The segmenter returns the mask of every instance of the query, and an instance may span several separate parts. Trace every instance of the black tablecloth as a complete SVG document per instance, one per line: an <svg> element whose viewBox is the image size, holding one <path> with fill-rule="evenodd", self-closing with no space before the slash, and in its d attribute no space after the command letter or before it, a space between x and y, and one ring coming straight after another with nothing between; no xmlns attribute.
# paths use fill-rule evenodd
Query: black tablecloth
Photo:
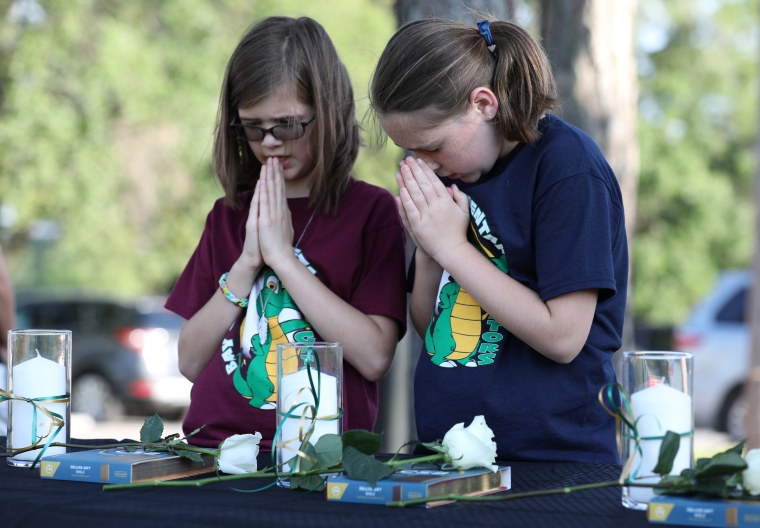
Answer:
<svg viewBox="0 0 760 528"><path fill-rule="evenodd" d="M41 479L38 470L11 467L0 459L0 528L49 526L108 527L281 527L320 528L354 527L435 528L480 526L522 528L542 528L546 527L577 528L609 527L620 528L648 526L645 513L626 509L621 504L619 486L500 502L461 502L428 509L417 507L398 508L327 501L322 493L306 493L273 487L257 492L246 493L235 490L260 488L271 481L255 479L210 484L202 487L157 487L104 491L101 484L69 481ZM528 462L499 461L512 467L512 492L538 490L618 479L620 466L602 464ZM73 441L74 443L105 444L113 440ZM259 465L267 465L270 459L267 453Z"/></svg>

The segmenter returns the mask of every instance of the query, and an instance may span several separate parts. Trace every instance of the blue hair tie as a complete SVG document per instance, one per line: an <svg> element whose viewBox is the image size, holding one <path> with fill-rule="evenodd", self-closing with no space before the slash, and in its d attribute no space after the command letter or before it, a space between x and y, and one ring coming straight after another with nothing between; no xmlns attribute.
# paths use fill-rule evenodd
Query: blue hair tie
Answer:
<svg viewBox="0 0 760 528"><path fill-rule="evenodd" d="M477 23L479 34L485 38L486 42L489 52L493 53L496 47L494 43L493 37L490 30L490 23L487 19Z"/></svg>

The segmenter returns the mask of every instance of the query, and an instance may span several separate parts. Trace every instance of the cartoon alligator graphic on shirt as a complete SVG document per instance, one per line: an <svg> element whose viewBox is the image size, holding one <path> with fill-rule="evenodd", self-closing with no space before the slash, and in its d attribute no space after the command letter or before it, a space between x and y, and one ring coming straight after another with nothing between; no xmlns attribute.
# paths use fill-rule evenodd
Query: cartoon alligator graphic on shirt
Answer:
<svg viewBox="0 0 760 528"><path fill-rule="evenodd" d="M431 322L425 337L426 348L432 355L431 361L439 366L446 361L455 361L463 365L467 364L475 353L478 345L481 329L482 310L472 297L455 282L449 282L439 291L439 315Z"/></svg>
<svg viewBox="0 0 760 528"><path fill-rule="evenodd" d="M454 367L457 363L466 366L478 366L474 358L481 340L482 322L488 318L488 314L481 307L447 272L447 281L439 288L437 309L432 315L425 337L425 345L432 362L436 365L446 367ZM503 272L507 274L508 268L506 258L500 243L489 233L484 236L482 226L487 226L484 215L475 203L471 200L471 220L467 239L483 254Z"/></svg>
<svg viewBox="0 0 760 528"><path fill-rule="evenodd" d="M256 297L255 304L259 322L258 332L253 334L251 340L250 357L246 357L242 351L238 353L238 364L242 366L247 363L247 369L238 368L233 375L234 386L239 393L250 400L249 405L259 408L274 408L276 403L276 385L277 365L276 348L278 343L295 342L313 342L315 338L313 330L309 323L303 319L302 314L277 276L272 270L265 270L263 278L264 286Z"/></svg>

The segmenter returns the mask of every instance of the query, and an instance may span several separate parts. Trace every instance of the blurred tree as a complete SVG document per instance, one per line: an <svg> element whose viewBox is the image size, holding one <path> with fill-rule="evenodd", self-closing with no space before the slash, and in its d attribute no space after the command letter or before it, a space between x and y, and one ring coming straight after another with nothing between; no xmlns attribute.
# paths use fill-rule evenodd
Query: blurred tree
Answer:
<svg viewBox="0 0 760 528"><path fill-rule="evenodd" d="M751 347L748 368L749 376L744 388L744 392L747 402L747 411L745 421L747 436L746 450L760 448L760 384L760 288L754 286L750 291L748 303L748 325L750 329L750 339ZM754 146L754 154L756 163L754 185L755 224L753 271L753 285L760 285L760 167L760 135L756 135ZM760 71L760 59L756 61L755 68ZM760 43L755 43L756 49L760 49ZM760 122L760 114L756 114L756 119ZM755 16L760 17L760 11L756 11ZM758 95L756 86L756 96Z"/></svg>
<svg viewBox="0 0 760 528"><path fill-rule="evenodd" d="M711 286L720 268L748 267L751 256L753 222L752 217L753 148L757 127L757 24L758 0L703 2L665 2L661 0L639 0L639 79L640 83L639 126L641 165L638 200L634 268L634 307L636 314L659 324L672 324L681 321L689 309Z"/></svg>
<svg viewBox="0 0 760 528"><path fill-rule="evenodd" d="M550 0L540 0L541 32L543 43L553 65L559 93L564 105L558 114L587 133L597 142L618 178L623 195L630 252L632 258L638 181L639 157L636 129L637 87L634 45L634 28L636 0L621 0L614 2L603 0L569 0L561 2ZM623 348L629 348L633 343L633 319L630 315L630 303L624 333ZM629 286L629 298L632 291Z"/></svg>
<svg viewBox="0 0 760 528"><path fill-rule="evenodd" d="M488 14L491 18L504 20L513 18L516 6L521 0L472 0L468 2L462 2L458 0L396 0L395 10L398 26L410 21L432 16L454 20L462 20L463 16L473 13Z"/></svg>
<svg viewBox="0 0 760 528"><path fill-rule="evenodd" d="M212 176L211 145L219 91L226 61L244 30L258 19L269 14L308 15L325 24L352 76L361 112L366 106L366 88L375 58L395 27L391 8L374 0L338 3L329 0L253 1L182 0L119 2L106 0L38 1L45 14L44 24L32 25L8 15L16 6L29 0L0 0L0 94L0 197L3 206L15 208L16 219L6 256L18 287L72 286L130 295L166 291L183 268L197 242L210 204L223 193ZM393 173L397 148L382 153L363 148L356 171L358 177L386 186L394 186ZM29 242L37 219L56 221L61 239L46 242L44 251L32 251ZM36 275L35 254L43 257L41 277Z"/></svg>

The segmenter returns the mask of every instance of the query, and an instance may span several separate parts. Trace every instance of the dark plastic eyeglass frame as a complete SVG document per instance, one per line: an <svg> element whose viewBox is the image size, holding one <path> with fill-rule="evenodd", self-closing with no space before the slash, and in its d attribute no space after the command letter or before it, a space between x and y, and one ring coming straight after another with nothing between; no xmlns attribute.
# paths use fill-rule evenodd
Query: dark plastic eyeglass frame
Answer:
<svg viewBox="0 0 760 528"><path fill-rule="evenodd" d="M269 132L276 139L280 141L286 141L300 139L306 134L306 126L315 120L316 114L307 121L294 123L283 123L266 128L260 127L255 125L239 123L237 118L230 123L231 127L237 130L237 136L239 140L250 142L262 142ZM262 136L258 139L252 139L248 137L247 130L254 130L260 132ZM295 128L298 132L296 135L288 136L287 131ZM288 137L280 137L283 134Z"/></svg>

